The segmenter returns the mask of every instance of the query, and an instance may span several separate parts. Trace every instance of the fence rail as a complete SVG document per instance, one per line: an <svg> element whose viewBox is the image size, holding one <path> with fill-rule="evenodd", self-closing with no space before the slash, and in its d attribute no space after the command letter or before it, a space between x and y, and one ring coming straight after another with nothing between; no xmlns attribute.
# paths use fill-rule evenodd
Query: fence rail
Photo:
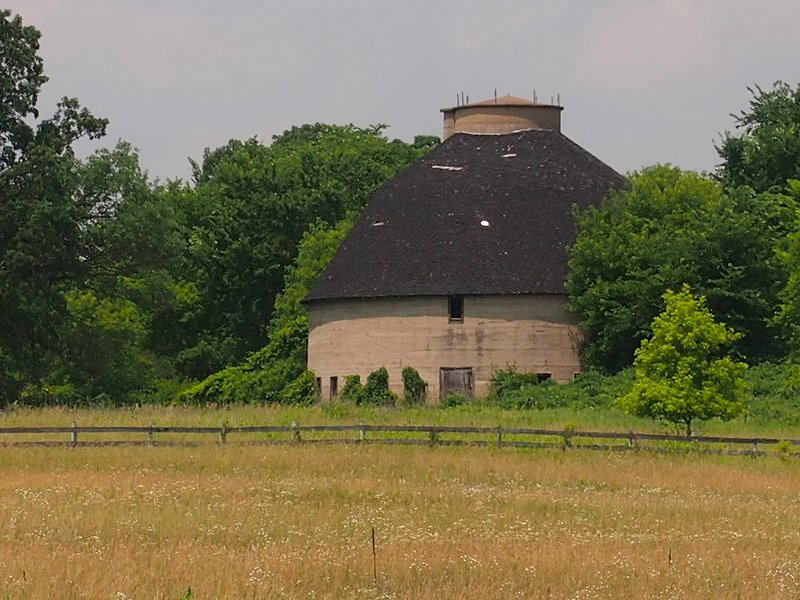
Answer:
<svg viewBox="0 0 800 600"><path fill-rule="evenodd" d="M371 424L299 425L229 426L224 423L217 427L171 426L79 426L75 423L69 426L34 426L0 427L0 447L17 446L168 446L233 443L254 445L295 444L363 444L461 446L465 445L526 448L570 448L627 451L638 450L661 452L690 452L761 455L770 454L793 455L800 446L800 440L762 437L747 438L716 436L692 436L628 432L605 432L504 427L467 427L428 425L377 425Z"/></svg>

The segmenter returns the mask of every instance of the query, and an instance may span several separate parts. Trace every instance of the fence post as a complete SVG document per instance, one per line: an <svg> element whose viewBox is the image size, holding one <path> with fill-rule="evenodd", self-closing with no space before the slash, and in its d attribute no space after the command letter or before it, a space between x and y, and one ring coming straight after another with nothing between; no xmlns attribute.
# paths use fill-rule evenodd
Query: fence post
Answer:
<svg viewBox="0 0 800 600"><path fill-rule="evenodd" d="M628 443L629 447L631 447L637 450L639 449L638 440L638 439L635 433L631 430L629 430L628 437Z"/></svg>
<svg viewBox="0 0 800 600"><path fill-rule="evenodd" d="M302 442L299 430L297 429L298 425L295 421L292 421L291 428L293 441L298 443Z"/></svg>
<svg viewBox="0 0 800 600"><path fill-rule="evenodd" d="M366 436L365 428L363 423L361 423L359 429L359 443L363 444L365 442Z"/></svg>
<svg viewBox="0 0 800 600"><path fill-rule="evenodd" d="M226 423L223 419L220 424L219 441L220 444L223 445L226 443L227 433L227 428Z"/></svg>
<svg viewBox="0 0 800 600"><path fill-rule="evenodd" d="M432 427L429 433L429 445L433 447L437 444L437 431L435 427Z"/></svg>
<svg viewBox="0 0 800 600"><path fill-rule="evenodd" d="M77 446L78 442L78 437L77 424L74 420L71 425L72 429L71 436L71 442L72 446Z"/></svg>
<svg viewBox="0 0 800 600"><path fill-rule="evenodd" d="M148 442L151 447L155 444L155 423L151 421L150 427L148 433Z"/></svg>
<svg viewBox="0 0 800 600"><path fill-rule="evenodd" d="M572 439L571 430L566 429L562 432L563 440L563 447L564 449L573 447L572 446Z"/></svg>
<svg viewBox="0 0 800 600"><path fill-rule="evenodd" d="M503 444L502 436L503 432L502 426L498 426L497 429L497 446L498 448L502 448Z"/></svg>

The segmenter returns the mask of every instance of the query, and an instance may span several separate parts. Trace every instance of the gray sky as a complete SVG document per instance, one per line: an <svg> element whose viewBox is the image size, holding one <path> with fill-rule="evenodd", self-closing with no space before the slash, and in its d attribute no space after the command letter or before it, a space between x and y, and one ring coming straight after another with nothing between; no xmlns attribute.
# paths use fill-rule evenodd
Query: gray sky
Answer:
<svg viewBox="0 0 800 600"><path fill-rule="evenodd" d="M800 0L280 0L7 0L4 5L43 32L41 51L50 80L43 90L40 106L47 115L61 96L75 96L97 115L111 119L105 146L125 138L140 150L142 166L161 179L189 176L188 157L201 158L203 149L256 135L265 142L293 125L317 122L391 125L387 135L409 141L417 134L441 134L441 108L453 105L462 90L475 102L501 93L547 100L561 94L563 133L622 173L659 162L697 170L712 170L718 161L713 144L723 130L734 128L730 114L746 107L750 96L745 87L757 84L767 89L779 78L795 86L800 78Z"/></svg>

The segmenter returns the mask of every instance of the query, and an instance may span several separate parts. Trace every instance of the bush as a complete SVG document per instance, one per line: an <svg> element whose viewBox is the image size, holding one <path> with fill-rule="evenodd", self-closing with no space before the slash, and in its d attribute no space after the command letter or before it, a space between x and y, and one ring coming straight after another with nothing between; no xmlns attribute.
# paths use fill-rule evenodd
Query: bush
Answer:
<svg viewBox="0 0 800 600"><path fill-rule="evenodd" d="M617 399L629 391L632 384L632 370L626 370L612 376L607 376L592 370L580 374L573 382L565 384L557 384L550 379L540 382L536 373L521 373L512 368L497 371L492 379L488 401L506 409L543 409L567 407L577 410L596 407L609 408L615 406Z"/></svg>
<svg viewBox="0 0 800 600"><path fill-rule="evenodd" d="M369 374L367 381L364 387L364 397L362 401L364 403L382 406L393 406L397 401L397 395L389 389L388 381L389 379L388 372L384 366Z"/></svg>
<svg viewBox="0 0 800 600"><path fill-rule="evenodd" d="M302 375L284 387L282 394L282 399L283 403L294 405L310 405L315 403L317 399L317 390L315 374L307 369Z"/></svg>
<svg viewBox="0 0 800 600"><path fill-rule="evenodd" d="M428 385L420 375L418 371L412 367L408 366L403 369L402 374L404 388L403 399L403 403L408 406L416 405L425 403L427 395L427 389Z"/></svg>
<svg viewBox="0 0 800 600"><path fill-rule="evenodd" d="M490 390L487 400L501 400L518 391L528 386L539 384L539 379L537 373L520 373L513 365L504 369L500 369L495 372L490 383Z"/></svg>
<svg viewBox="0 0 800 600"><path fill-rule="evenodd" d="M359 375L350 375L345 377L345 385L340 397L343 400L353 402L359 405L392 406L397 402L397 395L390 390L388 384L388 372L384 366L369 374L366 384L362 386Z"/></svg>
<svg viewBox="0 0 800 600"><path fill-rule="evenodd" d="M60 384L51 384L43 383L36 385L30 384L24 387L20 394L19 401L19 405L34 407L57 406L84 406L91 403L82 392L79 386L70 383Z"/></svg>
<svg viewBox="0 0 800 600"><path fill-rule="evenodd" d="M361 404L364 396L364 389L359 375L349 375L345 377L345 384L342 391L338 397L343 401L348 401L357 404Z"/></svg>
<svg viewBox="0 0 800 600"><path fill-rule="evenodd" d="M792 426L800 425L800 364L793 362L785 362L776 364L764 363L750 368L745 375L746 383L748 389L747 414L748 418L776 422Z"/></svg>

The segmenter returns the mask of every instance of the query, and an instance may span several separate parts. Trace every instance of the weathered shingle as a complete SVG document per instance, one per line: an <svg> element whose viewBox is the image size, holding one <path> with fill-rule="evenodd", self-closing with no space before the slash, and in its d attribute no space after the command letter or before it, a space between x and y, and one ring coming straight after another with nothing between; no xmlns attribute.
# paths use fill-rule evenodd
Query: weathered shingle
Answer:
<svg viewBox="0 0 800 600"><path fill-rule="evenodd" d="M455 134L377 191L330 264L308 296L306 300L422 295L563 293L567 267L566 247L574 240L575 228L572 207L600 203L610 190L625 185L623 177L563 135L553 130L533 130L501 135Z"/></svg>

